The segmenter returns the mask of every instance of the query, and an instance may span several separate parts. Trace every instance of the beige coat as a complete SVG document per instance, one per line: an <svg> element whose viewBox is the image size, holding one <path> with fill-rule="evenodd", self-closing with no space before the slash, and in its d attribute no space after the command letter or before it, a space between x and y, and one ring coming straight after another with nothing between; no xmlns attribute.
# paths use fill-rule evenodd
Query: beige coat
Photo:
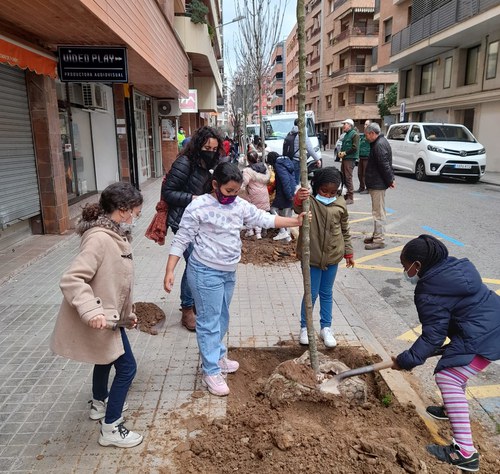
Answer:
<svg viewBox="0 0 500 474"><path fill-rule="evenodd" d="M109 322L126 321L133 316L132 309L133 263L131 256L131 246L127 239L108 229L101 227L93 227L85 232L82 237L79 253L61 279L60 287L64 295L50 343L50 347L54 353L74 360L96 364L107 364L113 362L125 352L119 330L95 329L88 326L88 321L96 315L103 314Z"/></svg>

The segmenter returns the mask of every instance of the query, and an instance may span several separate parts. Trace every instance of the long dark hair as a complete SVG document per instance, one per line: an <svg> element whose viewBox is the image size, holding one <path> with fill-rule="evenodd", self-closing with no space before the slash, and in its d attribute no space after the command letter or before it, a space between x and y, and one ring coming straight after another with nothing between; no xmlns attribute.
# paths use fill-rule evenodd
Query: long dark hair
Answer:
<svg viewBox="0 0 500 474"><path fill-rule="evenodd" d="M187 156L193 166L197 165L198 166L204 167L208 166L208 170L212 168L217 164L220 156L224 156L223 139L214 127L204 126L194 132L191 139L187 145L181 150L180 155L184 155ZM202 148L210 138L216 139L218 144L218 148L214 158L214 162L212 163L205 164L200 155Z"/></svg>
<svg viewBox="0 0 500 474"><path fill-rule="evenodd" d="M423 234L418 237L408 242L403 248L401 254L401 258L408 262L413 262L418 261L422 264L418 275L423 276L428 270L448 257L448 248L440 241L431 235Z"/></svg>

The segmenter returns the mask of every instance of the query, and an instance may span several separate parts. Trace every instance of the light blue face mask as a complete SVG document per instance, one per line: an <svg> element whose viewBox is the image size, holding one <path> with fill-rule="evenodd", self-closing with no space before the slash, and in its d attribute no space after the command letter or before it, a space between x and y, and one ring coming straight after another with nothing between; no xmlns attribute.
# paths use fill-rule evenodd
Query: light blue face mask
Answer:
<svg viewBox="0 0 500 474"><path fill-rule="evenodd" d="M408 274L408 272L414 264L416 262L413 262L409 268L407 269L409 270L404 270L404 275L406 280L410 282L411 284L416 285L420 278L416 272L415 275L414 275L410 277Z"/></svg>
<svg viewBox="0 0 500 474"><path fill-rule="evenodd" d="M330 198L317 194L315 197L317 201L318 201L325 205L328 205L336 201L337 197L335 196Z"/></svg>

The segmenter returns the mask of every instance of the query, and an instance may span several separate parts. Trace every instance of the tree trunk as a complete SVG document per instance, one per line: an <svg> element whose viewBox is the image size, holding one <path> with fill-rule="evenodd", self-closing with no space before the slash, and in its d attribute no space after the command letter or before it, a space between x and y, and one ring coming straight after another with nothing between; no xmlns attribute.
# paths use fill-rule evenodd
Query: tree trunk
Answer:
<svg viewBox="0 0 500 474"><path fill-rule="evenodd" d="M300 163L301 173L301 187L308 188L306 145L305 112L305 81L306 56L305 49L305 9L304 0L297 0L297 30L299 50L299 73L298 96L299 144ZM302 237L302 269L304 289L304 298L309 345L310 357L312 369L319 374L319 367L317 347L312 312L313 312L311 290L310 267L310 226L309 219L305 218L301 229ZM310 208L309 200L303 201L303 209L307 216Z"/></svg>

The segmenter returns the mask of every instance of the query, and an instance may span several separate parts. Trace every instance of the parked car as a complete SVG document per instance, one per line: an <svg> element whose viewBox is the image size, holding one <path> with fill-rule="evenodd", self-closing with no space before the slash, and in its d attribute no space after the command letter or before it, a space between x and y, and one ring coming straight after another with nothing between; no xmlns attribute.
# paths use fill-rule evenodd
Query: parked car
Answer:
<svg viewBox="0 0 500 474"><path fill-rule="evenodd" d="M458 124L408 122L409 123L392 124L387 133L387 138L392 148L393 162L393 168L397 170L414 173L417 180L422 181L429 176L439 176L462 177L468 182L477 183L486 170L486 153L485 149L465 126Z"/></svg>

